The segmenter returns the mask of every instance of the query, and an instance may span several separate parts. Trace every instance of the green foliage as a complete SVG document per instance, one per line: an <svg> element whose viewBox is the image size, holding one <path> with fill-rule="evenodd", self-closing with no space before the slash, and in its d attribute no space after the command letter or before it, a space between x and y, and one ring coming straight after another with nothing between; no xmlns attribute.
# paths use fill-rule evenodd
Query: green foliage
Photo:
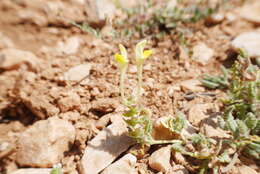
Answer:
<svg viewBox="0 0 260 174"><path fill-rule="evenodd" d="M218 76L205 75L205 76L202 81L202 84L206 87L210 89L218 89L216 88L222 89L226 89L229 85L229 77L228 70L224 67L222 65L221 69L223 74L224 75Z"/></svg>
<svg viewBox="0 0 260 174"><path fill-rule="evenodd" d="M164 121L162 124L171 131L178 134L182 134L181 133L184 127L185 129L186 125L187 120L186 120L184 115L182 114L184 113L178 113L177 117L175 118L169 118L169 119Z"/></svg>
<svg viewBox="0 0 260 174"><path fill-rule="evenodd" d="M152 134L152 130L151 111L143 107L140 103L142 84L142 71L143 65L146 59L151 56L152 52L151 50L144 50L147 41L143 40L138 43L135 48L135 53L136 57L135 58L137 69L137 78L138 82L137 87L137 92L136 96L125 97L125 89L124 84L127 67L129 62L127 56L127 52L123 45L119 45L120 50L121 54L115 54L115 60L118 64L120 71L120 91L122 102L128 109L123 115L124 120L126 123L128 128L128 132L129 136L136 140L136 142L143 145L162 144L166 143L179 142L174 140L170 141L157 141L153 139Z"/></svg>
<svg viewBox="0 0 260 174"><path fill-rule="evenodd" d="M229 170L230 166L234 165L236 160L242 153L252 158L260 159L260 136L259 138L260 128L259 103L260 103L260 71L258 67L253 65L248 58L242 56L247 55L242 51L237 62L228 70L223 68L223 76L207 78L207 81L215 84L215 86L228 88L227 91L227 97L224 101L224 111L221 117L218 117L219 128L220 127L230 133L230 137L223 139L215 139L207 137L201 133L194 133L189 136L183 136L188 125L188 121L182 113L180 113L174 118L169 117L162 122L163 126L173 133L178 135L176 139L170 140L154 140L152 136L152 130L151 111L141 106L139 100L141 95L140 90L142 82L142 76L141 74L142 66L147 55L149 56L152 52L148 52L144 51L144 41L136 45L141 47L136 49L136 62L139 74L137 75L139 92L138 97L131 97L123 100L125 105L128 109L123 115L124 119L127 124L129 132L129 136L133 137L137 142L143 145L149 145L171 143L173 151L179 152L185 156L195 159L198 164L199 165L194 167L199 173L204 174L210 171L214 173L225 172ZM230 150L235 152L232 155ZM223 164L228 166L223 168Z"/></svg>
<svg viewBox="0 0 260 174"><path fill-rule="evenodd" d="M57 164L59 165L54 165L50 173L51 174L63 174L61 166L61 164Z"/></svg>
<svg viewBox="0 0 260 174"><path fill-rule="evenodd" d="M174 33L180 37L190 29L186 26L199 21L208 17L219 10L223 6L227 3L226 0L221 0L214 5L210 5L207 1L179 0L175 7L171 7L167 6L167 3L161 4L157 4L156 1L145 3L129 9L122 9L127 13L127 18L123 21L117 21L114 26L118 28L123 28L122 32L125 38L127 36L132 36L132 34L137 33L142 37L154 37L159 38L165 34Z"/></svg>
<svg viewBox="0 0 260 174"><path fill-rule="evenodd" d="M227 98L228 99L224 100L225 107L223 116L219 118L219 123L220 127L231 132L232 134L232 138L230 141L226 141L231 147L244 152L246 154L257 159L259 159L260 154L259 149L260 140L259 136L260 132L259 130L260 121L260 117L259 113L260 109L260 70L257 66L253 65L245 52L241 50L238 59L232 67L228 72L228 75L225 76L230 79L226 80L230 82L228 86Z"/></svg>
<svg viewBox="0 0 260 174"><path fill-rule="evenodd" d="M101 36L102 38L101 33L99 29L96 29L92 27L86 23L80 24L74 23L76 22L71 22L71 24L77 27L83 31L93 35L98 38L101 38Z"/></svg>
<svg viewBox="0 0 260 174"><path fill-rule="evenodd" d="M146 109L143 109L139 110L138 108L134 107L129 107L129 110L123 114L125 122L127 123L129 132L129 136L133 138L138 142L136 143L145 144L151 144L153 141L152 134L151 136L152 130L152 123L150 117L150 111Z"/></svg>

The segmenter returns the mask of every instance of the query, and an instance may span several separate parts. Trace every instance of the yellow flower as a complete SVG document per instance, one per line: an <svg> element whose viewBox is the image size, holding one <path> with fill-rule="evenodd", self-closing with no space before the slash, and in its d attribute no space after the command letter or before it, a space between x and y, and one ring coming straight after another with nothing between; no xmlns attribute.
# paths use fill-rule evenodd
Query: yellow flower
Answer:
<svg viewBox="0 0 260 174"><path fill-rule="evenodd" d="M125 67L128 63L129 62L127 56L127 52L124 46L120 44L119 46L120 52L122 54L118 54L118 53L114 55L114 57L115 61L119 64L120 67Z"/></svg>
<svg viewBox="0 0 260 174"><path fill-rule="evenodd" d="M146 40L144 40L140 41L136 46L135 51L136 60L137 64L142 64L144 61L146 59L152 55L153 51L151 50L144 50L145 46L147 42Z"/></svg>

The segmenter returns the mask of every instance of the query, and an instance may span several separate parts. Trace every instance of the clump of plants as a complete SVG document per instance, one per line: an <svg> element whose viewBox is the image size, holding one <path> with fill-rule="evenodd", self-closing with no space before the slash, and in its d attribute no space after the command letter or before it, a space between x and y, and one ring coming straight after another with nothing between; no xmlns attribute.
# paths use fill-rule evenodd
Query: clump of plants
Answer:
<svg viewBox="0 0 260 174"><path fill-rule="evenodd" d="M219 127L223 129L229 134L229 138L210 138L201 133L187 134L186 128L189 124L184 114L180 113L174 118L169 117L162 122L163 126L167 128L176 135L176 138L171 140L155 140L152 135L153 126L151 118L151 111L141 105L140 99L142 96L142 70L145 60L152 54L152 50L144 50L145 46L147 42L145 40L138 43L135 48L135 63L137 67L137 92L133 95L126 95L124 83L126 78L126 74L129 61L127 55L127 51L123 45L119 45L121 54L115 54L115 59L118 64L120 71L120 91L122 103L128 108L123 116L129 131L129 135L139 143L143 145L168 144L172 144L172 150L176 153L182 154L191 164L182 164L192 172L202 174L209 173L218 174L227 172L236 164L237 160L240 155L244 155L260 160L260 117L259 113L260 109L260 71L258 67L253 65L244 53L240 55L237 61L230 70L223 69L224 75L216 77L212 76L206 76L205 80L205 86L213 89L218 88L227 88L227 98L223 100L224 106L224 113L218 118L219 122Z"/></svg>
<svg viewBox="0 0 260 174"><path fill-rule="evenodd" d="M201 20L204 19L217 12L221 9L226 5L228 1L224 0L216 1L218 2L213 4L209 1L205 1L181 0L176 1L177 5L175 6L168 6L167 1L164 3L159 3L155 1L150 1L148 0L147 3L141 3L137 6L133 8L128 9L124 9L127 15L126 19L123 21L115 21L114 26L119 31L118 35L131 36L137 33L142 37L154 37L158 38L166 34L177 34L180 38L186 33L190 31L188 26Z"/></svg>

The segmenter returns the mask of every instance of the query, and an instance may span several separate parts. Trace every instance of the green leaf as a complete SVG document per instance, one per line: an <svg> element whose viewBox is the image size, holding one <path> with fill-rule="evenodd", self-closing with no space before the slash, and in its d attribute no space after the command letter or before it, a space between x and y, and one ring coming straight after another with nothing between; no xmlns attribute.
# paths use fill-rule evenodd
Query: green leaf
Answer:
<svg viewBox="0 0 260 174"><path fill-rule="evenodd" d="M251 156L257 159L260 159L260 154L256 151L252 149L247 147L247 148L244 149L244 152L250 156Z"/></svg>
<svg viewBox="0 0 260 174"><path fill-rule="evenodd" d="M164 126L165 127L169 129L173 132L179 134L181 134L182 129L186 126L187 121L184 115L182 114L184 113L178 113L177 117L175 118L170 118L163 121L162 123Z"/></svg>
<svg viewBox="0 0 260 174"><path fill-rule="evenodd" d="M245 123L249 129L254 129L257 125L258 121L256 117L253 113L251 113L251 112L247 114L245 121Z"/></svg>
<svg viewBox="0 0 260 174"><path fill-rule="evenodd" d="M131 107L133 108L128 109L130 110L128 111L127 112L122 115L126 117L131 117L137 114L138 112L137 108Z"/></svg>
<svg viewBox="0 0 260 174"><path fill-rule="evenodd" d="M218 158L219 162L224 163L228 163L232 160L231 159L228 153L228 150L225 150L223 153L218 156Z"/></svg>
<svg viewBox="0 0 260 174"><path fill-rule="evenodd" d="M221 129L225 129L226 125L226 124L225 120L221 117L218 117L218 124Z"/></svg>
<svg viewBox="0 0 260 174"><path fill-rule="evenodd" d="M244 122L240 120L236 120L238 128L238 130L241 137L241 135L245 135L245 136L249 134L249 130L245 123Z"/></svg>
<svg viewBox="0 0 260 174"><path fill-rule="evenodd" d="M57 164L59 165L55 165L52 169L50 173L51 174L62 174L63 173L61 167L61 165Z"/></svg>
<svg viewBox="0 0 260 174"><path fill-rule="evenodd" d="M174 143L176 144L172 144L172 147L175 151L180 152L184 152L185 150L185 148L179 143Z"/></svg>
<svg viewBox="0 0 260 174"><path fill-rule="evenodd" d="M256 135L260 134L260 120L258 120L257 123L256 127L252 130L252 134Z"/></svg>
<svg viewBox="0 0 260 174"><path fill-rule="evenodd" d="M257 142L253 142L249 144L248 143L247 147L257 152L258 153L260 153L260 142L256 143Z"/></svg>

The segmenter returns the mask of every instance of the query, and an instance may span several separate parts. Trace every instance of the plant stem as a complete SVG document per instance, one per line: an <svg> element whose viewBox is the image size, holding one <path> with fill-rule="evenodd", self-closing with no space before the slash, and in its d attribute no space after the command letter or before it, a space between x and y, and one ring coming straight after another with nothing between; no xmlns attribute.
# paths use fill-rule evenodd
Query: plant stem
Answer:
<svg viewBox="0 0 260 174"><path fill-rule="evenodd" d="M141 94L142 90L141 92L142 88L142 78L143 64L141 63L137 65L137 70L138 82L137 97L137 105L140 106L140 100Z"/></svg>
<svg viewBox="0 0 260 174"><path fill-rule="evenodd" d="M153 140L149 143L152 145L161 144L169 144L178 143L182 143L182 141L180 140Z"/></svg>
<svg viewBox="0 0 260 174"><path fill-rule="evenodd" d="M235 153L231 161L226 167L222 168L222 173L226 173L227 172L234 166L238 159L238 153Z"/></svg>
<svg viewBox="0 0 260 174"><path fill-rule="evenodd" d="M124 105L126 101L125 98L125 93L124 92L125 88L124 83L127 67L126 65L125 67L121 68L120 79L120 93L122 102Z"/></svg>

